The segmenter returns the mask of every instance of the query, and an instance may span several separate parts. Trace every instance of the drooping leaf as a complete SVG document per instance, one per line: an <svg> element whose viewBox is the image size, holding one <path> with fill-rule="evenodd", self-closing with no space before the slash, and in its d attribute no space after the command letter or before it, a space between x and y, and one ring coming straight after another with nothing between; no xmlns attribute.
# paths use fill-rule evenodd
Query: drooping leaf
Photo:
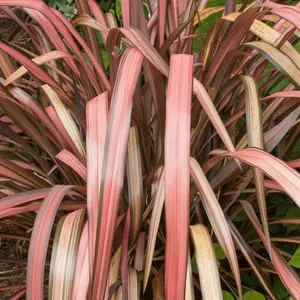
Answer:
<svg viewBox="0 0 300 300"><path fill-rule="evenodd" d="M73 169L86 181L87 176L86 173L86 168L78 159L74 154L65 149L63 149L60 153L56 155L56 158L60 160L65 163Z"/></svg>
<svg viewBox="0 0 300 300"><path fill-rule="evenodd" d="M68 53L61 51L52 51L47 53L46 53L32 59L32 61L38 65L42 65L52 60L54 60L66 57L71 58L72 56ZM13 73L7 78L5 80L3 83L4 86L6 86L13 82L22 76L27 73L28 70L23 66L21 67Z"/></svg>
<svg viewBox="0 0 300 300"><path fill-rule="evenodd" d="M236 152L225 154L226 155L238 158L250 164L259 168L269 176L275 180L284 189L286 193L290 195L290 196L300 208L300 199L299 195L300 189L300 177L299 173L290 167L285 163L279 159L264 151L257 149L253 148L249 148Z"/></svg>
<svg viewBox="0 0 300 300"><path fill-rule="evenodd" d="M244 44L247 46L256 49L261 52L271 63L281 71L287 74L291 79L297 86L300 86L300 70L290 58L282 52L273 46L270 45L264 42L258 41L256 42L251 42Z"/></svg>

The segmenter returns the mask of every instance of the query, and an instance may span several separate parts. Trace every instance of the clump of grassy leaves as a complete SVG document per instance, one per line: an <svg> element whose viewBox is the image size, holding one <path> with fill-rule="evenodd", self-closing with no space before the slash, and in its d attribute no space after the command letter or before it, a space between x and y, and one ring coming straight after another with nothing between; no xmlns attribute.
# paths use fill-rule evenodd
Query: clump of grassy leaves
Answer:
<svg viewBox="0 0 300 300"><path fill-rule="evenodd" d="M93 0L80 0L72 2L51 1L52 8L40 0L0 0L2 12L1 28L13 24L24 44L7 33L0 42L0 192L1 262L5 262L0 288L1 298L23 299L183 299L300 299L299 269L300 265L299 236L300 222L300 146L299 142L300 86L299 22L300 10L297 6L256 2L164 1L122 1L97 3ZM13 245L13 250L8 251L8 245Z"/></svg>

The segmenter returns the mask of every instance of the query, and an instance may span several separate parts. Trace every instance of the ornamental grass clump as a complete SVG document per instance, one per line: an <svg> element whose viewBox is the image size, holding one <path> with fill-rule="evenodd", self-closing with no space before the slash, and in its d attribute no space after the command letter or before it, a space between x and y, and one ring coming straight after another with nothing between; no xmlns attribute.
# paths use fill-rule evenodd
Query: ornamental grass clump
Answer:
<svg viewBox="0 0 300 300"><path fill-rule="evenodd" d="M296 6L256 1L238 4L230 0L223 6L216 6L213 2L178 0L139 1L133 0L99 5L95 0L76 0L76 14L67 16L40 0L0 0L1 15L0 68L0 226L2 271L8 273L0 287L1 299L111 299L300 299L299 260L300 188L300 122L300 56L299 52L300 8ZM16 31L17 35L7 34L8 25Z"/></svg>

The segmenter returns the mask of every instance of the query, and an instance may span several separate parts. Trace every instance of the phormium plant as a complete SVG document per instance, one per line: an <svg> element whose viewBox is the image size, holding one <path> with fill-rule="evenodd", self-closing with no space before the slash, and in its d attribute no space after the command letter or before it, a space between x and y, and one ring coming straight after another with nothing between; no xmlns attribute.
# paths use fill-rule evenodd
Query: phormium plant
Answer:
<svg viewBox="0 0 300 300"><path fill-rule="evenodd" d="M61 12L39 0L0 0L1 18L0 66L1 70L0 107L0 225L2 274L6 274L0 287L1 298L39 300L44 298L55 299L237 299L300 299L299 269L300 265L299 242L300 207L299 142L300 56L299 52L300 7L257 1L238 4L229 0L222 6L213 6L205 0L123 1L100 6L95 0L76 0L77 17L70 21ZM14 28L16 34L7 33L8 24Z"/></svg>

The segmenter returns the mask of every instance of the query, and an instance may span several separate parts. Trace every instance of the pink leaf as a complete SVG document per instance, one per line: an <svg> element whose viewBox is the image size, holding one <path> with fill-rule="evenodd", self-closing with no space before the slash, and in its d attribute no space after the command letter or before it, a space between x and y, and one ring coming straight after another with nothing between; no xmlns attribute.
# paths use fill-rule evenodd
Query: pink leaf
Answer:
<svg viewBox="0 0 300 300"><path fill-rule="evenodd" d="M65 195L73 186L58 186L53 187L47 196L44 200L42 205L39 210L34 225L30 243L28 260L27 275L27 299L38 300L43 299L44 272L46 257L50 235L56 213L60 203Z"/></svg>
<svg viewBox="0 0 300 300"><path fill-rule="evenodd" d="M132 100L136 85L140 72L142 66L143 56L136 48L129 48L122 56L116 81L113 93L106 139L103 169L102 174L103 178L100 191L100 206L99 210L97 232L99 236L97 238L98 242L96 247L93 284L92 289L92 299L103 299L106 288L114 233L121 190L123 183L125 164L127 140L129 132L131 114Z"/></svg>
<svg viewBox="0 0 300 300"><path fill-rule="evenodd" d="M188 244L189 228L189 187L190 183L189 174L190 130L191 103L192 91L192 81L193 57L188 55L172 55L171 60L167 94L166 128L165 137L165 168L166 218L166 240L165 285L166 299L184 299L185 295L185 287L187 267Z"/></svg>
<svg viewBox="0 0 300 300"><path fill-rule="evenodd" d="M89 236L89 251L90 271L92 272L94 257L97 224L98 220L99 198L103 160L106 133L107 129L108 107L108 94L105 92L88 102L86 110L87 120L87 201L89 225L88 224Z"/></svg>
<svg viewBox="0 0 300 300"><path fill-rule="evenodd" d="M60 153L56 155L56 158L60 160L69 166L76 172L86 181L87 179L87 173L86 168L78 159L74 154L69 151L65 149L63 149Z"/></svg>

